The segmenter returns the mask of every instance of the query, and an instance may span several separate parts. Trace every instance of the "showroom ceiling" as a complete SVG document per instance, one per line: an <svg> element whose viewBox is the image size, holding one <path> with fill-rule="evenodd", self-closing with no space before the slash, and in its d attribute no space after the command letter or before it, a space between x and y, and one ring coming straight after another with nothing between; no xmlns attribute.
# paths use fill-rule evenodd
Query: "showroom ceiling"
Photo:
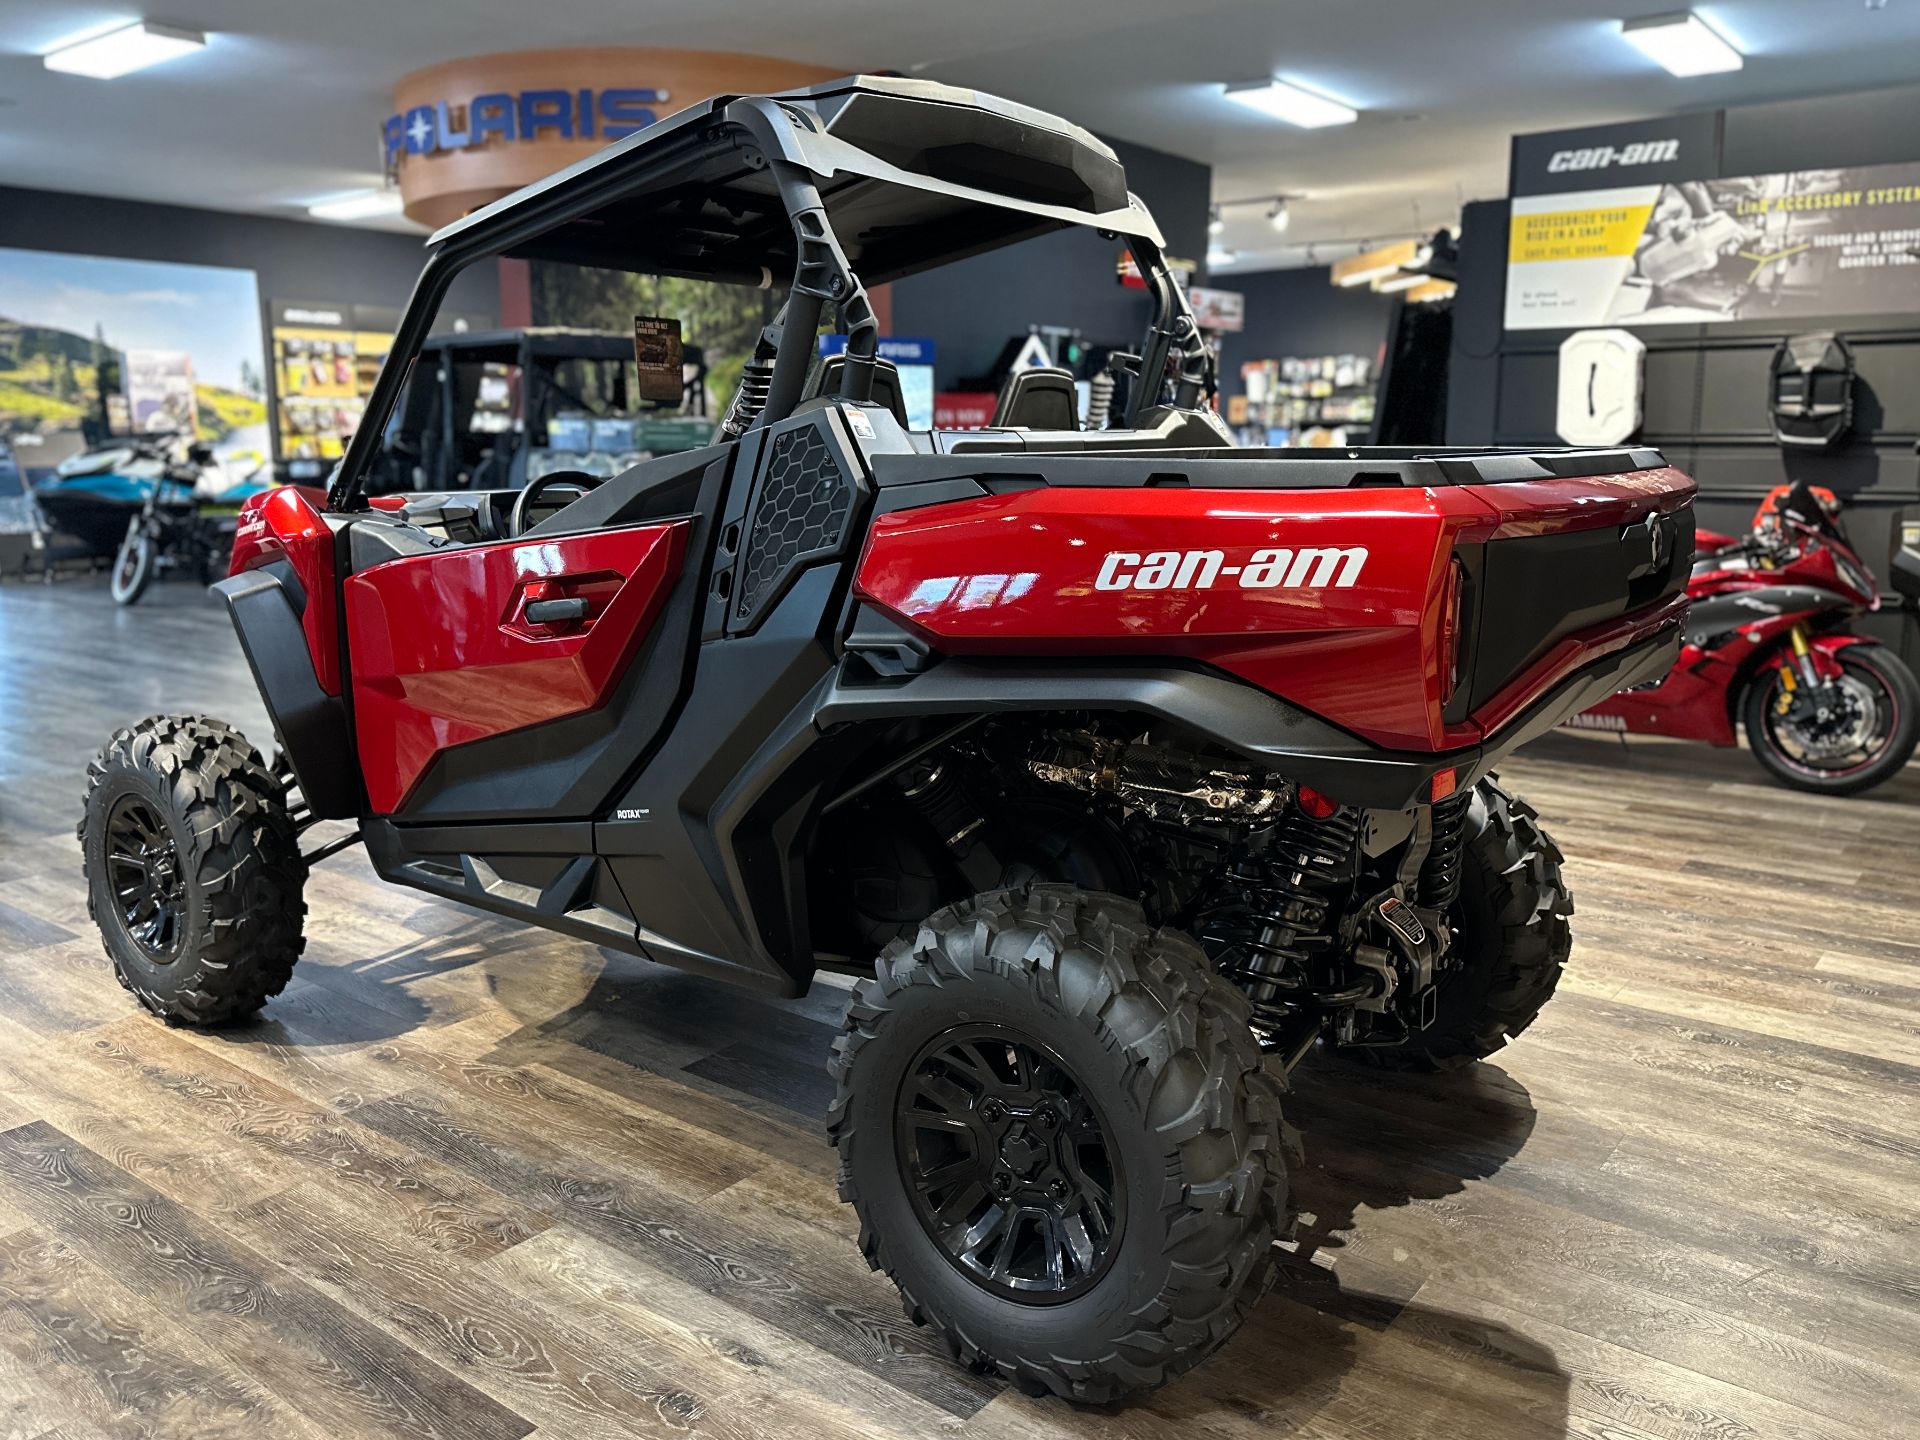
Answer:
<svg viewBox="0 0 1920 1440"><path fill-rule="evenodd" d="M1920 52L1920 0L1739 0L1697 7L1746 51L1744 70L1687 80L1671 77L1618 37L1618 19L1664 8L1660 0L1344 0L1337 2L1106 0L1099 6L1012 0L809 0L804 6L757 0L574 0L533 9L503 0L434 5L377 0L177 0L145 16L210 32L205 52L115 82L47 73L39 54L78 33L142 15L141 8L47 0L0 0L0 182L285 215L378 178L378 129L396 78L424 64L497 50L610 44L751 51L852 68L892 68L991 90L1060 112L1096 130L1213 164L1216 199L1295 194L1286 236L1273 232L1263 206L1230 207L1222 243L1239 256L1232 268L1259 269L1338 254L1337 241L1390 238L1455 220L1462 200L1504 194L1507 138L1518 132L1793 96L1827 94L1912 81ZM1274 75L1305 83L1360 110L1357 124L1299 131L1226 101L1220 86Z"/></svg>

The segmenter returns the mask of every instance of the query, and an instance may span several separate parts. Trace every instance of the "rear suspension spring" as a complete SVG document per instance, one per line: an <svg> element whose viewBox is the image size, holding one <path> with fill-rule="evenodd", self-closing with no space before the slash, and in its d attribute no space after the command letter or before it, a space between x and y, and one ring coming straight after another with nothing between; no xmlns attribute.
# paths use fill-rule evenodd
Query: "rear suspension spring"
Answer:
<svg viewBox="0 0 1920 1440"><path fill-rule="evenodd" d="M1432 806L1432 831L1429 850L1420 870L1417 888L1417 903L1425 908L1445 913L1458 897L1462 871L1462 855L1467 817L1473 791L1463 789Z"/></svg>
<svg viewBox="0 0 1920 1440"><path fill-rule="evenodd" d="M1201 937L1223 973L1244 988L1262 1024L1274 1024L1302 1006L1325 1008L1363 999L1369 987L1334 990L1323 983L1339 939L1334 931L1354 881L1360 815L1344 808L1322 821L1294 812L1275 825L1263 850L1235 861L1223 877L1235 899L1211 913L1201 927Z"/></svg>

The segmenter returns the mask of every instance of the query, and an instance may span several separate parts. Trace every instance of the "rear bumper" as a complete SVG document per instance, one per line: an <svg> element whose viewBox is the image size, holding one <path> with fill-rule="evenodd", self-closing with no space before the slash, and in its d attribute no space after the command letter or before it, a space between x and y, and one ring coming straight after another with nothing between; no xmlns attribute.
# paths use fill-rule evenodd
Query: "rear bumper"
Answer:
<svg viewBox="0 0 1920 1440"><path fill-rule="evenodd" d="M1471 717L1472 728L1461 726L1456 738L1509 749L1615 692L1664 675L1678 658L1689 601L1683 592L1650 607L1565 637L1487 700ZM1582 697L1577 704L1564 700L1569 693ZM1517 729L1525 732L1517 739L1508 738Z"/></svg>
<svg viewBox="0 0 1920 1440"><path fill-rule="evenodd" d="M1621 627L1623 633L1598 648L1600 653L1550 682L1544 690L1529 690L1530 698L1516 705L1497 728L1490 726L1480 747L1481 771L1512 750L1554 728L1573 715L1593 707L1617 692L1663 678L1678 660L1684 636L1685 597L1679 597L1656 616L1644 618L1641 623Z"/></svg>

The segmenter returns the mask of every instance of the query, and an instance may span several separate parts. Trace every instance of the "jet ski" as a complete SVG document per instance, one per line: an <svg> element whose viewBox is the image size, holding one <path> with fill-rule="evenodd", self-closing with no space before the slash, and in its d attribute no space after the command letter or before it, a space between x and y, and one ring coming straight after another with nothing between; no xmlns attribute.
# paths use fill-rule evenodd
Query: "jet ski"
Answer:
<svg viewBox="0 0 1920 1440"><path fill-rule="evenodd" d="M141 436L73 456L56 467L53 475L34 488L33 499L50 529L71 537L99 558L113 558L128 532L128 526L160 486L184 502L218 488L218 503L236 505L271 484L270 480L251 477L237 485L228 486L209 446L171 436Z"/></svg>

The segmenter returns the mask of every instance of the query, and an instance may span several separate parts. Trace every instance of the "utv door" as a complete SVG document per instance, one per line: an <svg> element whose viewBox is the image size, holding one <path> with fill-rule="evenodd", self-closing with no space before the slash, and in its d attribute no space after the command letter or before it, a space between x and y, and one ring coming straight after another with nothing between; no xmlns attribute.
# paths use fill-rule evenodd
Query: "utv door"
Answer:
<svg viewBox="0 0 1920 1440"><path fill-rule="evenodd" d="M690 606L677 605L695 520L686 517L573 533L445 548L386 561L348 577L344 589L356 744L371 812L401 821L590 819L658 730L676 694L691 632Z"/></svg>

